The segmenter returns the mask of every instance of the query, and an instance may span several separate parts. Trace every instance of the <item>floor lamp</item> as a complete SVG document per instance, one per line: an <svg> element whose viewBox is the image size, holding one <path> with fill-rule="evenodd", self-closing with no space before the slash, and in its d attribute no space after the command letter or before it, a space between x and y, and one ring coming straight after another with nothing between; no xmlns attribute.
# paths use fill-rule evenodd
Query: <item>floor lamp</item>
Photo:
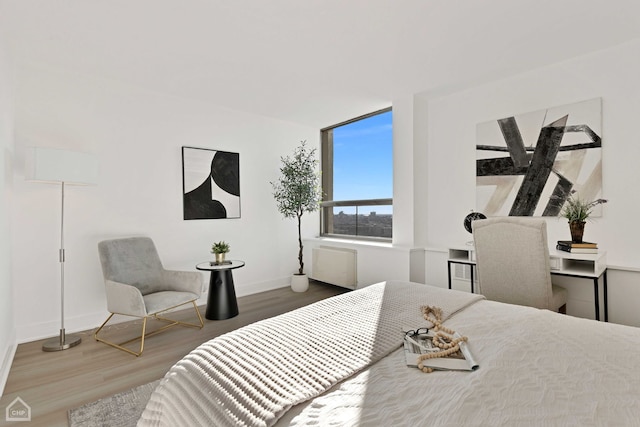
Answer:
<svg viewBox="0 0 640 427"><path fill-rule="evenodd" d="M60 184L61 188L61 212L59 257L60 267L61 325L59 337L46 341L43 345L43 351L60 351L76 346L82 341L78 335L66 335L64 324L64 267L65 259L64 236L64 201L66 185L91 185L97 182L97 162L94 156L86 153L56 149L37 147L32 147L27 150L25 174L25 178L30 181L39 181Z"/></svg>

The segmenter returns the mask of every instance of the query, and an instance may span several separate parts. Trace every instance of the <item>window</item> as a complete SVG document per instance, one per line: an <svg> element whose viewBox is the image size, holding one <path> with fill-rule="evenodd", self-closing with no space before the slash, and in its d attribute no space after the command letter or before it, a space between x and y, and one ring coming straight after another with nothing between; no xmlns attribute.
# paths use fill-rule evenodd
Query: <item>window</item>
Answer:
<svg viewBox="0 0 640 427"><path fill-rule="evenodd" d="M321 130L323 201L321 205L321 234L373 238L392 239L392 178L393 171L392 148L392 109L388 108Z"/></svg>

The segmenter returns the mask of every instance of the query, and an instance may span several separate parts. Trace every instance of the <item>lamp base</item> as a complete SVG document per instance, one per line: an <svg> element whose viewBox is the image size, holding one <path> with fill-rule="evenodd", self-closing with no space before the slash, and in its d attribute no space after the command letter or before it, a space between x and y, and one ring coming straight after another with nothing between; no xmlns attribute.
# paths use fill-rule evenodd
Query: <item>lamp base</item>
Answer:
<svg viewBox="0 0 640 427"><path fill-rule="evenodd" d="M65 335L65 330L61 328L59 337L45 342L43 345L42 350L46 352L51 352L65 350L78 345L81 343L81 337L76 335Z"/></svg>

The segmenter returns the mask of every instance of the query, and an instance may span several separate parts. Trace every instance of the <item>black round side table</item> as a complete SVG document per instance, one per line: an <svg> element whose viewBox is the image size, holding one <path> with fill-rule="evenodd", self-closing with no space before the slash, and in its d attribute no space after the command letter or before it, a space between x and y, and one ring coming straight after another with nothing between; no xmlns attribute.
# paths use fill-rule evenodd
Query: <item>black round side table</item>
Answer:
<svg viewBox="0 0 640 427"><path fill-rule="evenodd" d="M233 269L240 268L245 265L244 261L230 260L224 263L218 264L214 262L204 262L196 265L196 270L206 271L210 271L210 281L205 318L211 320L221 320L234 317L239 314L232 273Z"/></svg>

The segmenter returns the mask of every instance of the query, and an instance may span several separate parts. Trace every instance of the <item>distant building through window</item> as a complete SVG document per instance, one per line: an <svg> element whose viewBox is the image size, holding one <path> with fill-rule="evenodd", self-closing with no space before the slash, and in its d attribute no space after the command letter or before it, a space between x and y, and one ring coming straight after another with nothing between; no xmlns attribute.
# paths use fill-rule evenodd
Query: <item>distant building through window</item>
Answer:
<svg viewBox="0 0 640 427"><path fill-rule="evenodd" d="M389 241L392 237L392 214L393 177L392 108L382 110L335 125L321 130L321 142L323 197L321 221L321 235L329 235L385 239Z"/></svg>

